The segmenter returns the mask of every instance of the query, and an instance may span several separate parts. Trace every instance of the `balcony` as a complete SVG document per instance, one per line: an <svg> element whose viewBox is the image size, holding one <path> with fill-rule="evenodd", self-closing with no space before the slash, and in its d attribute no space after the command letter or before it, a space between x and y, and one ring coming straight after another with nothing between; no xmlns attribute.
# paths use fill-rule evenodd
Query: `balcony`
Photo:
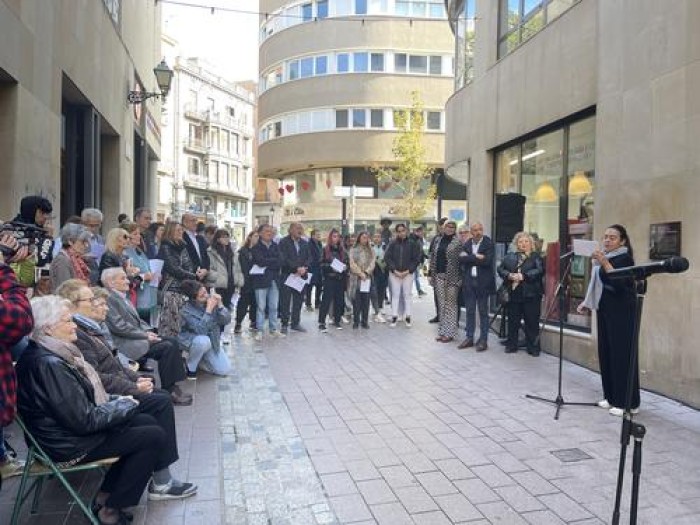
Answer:
<svg viewBox="0 0 700 525"><path fill-rule="evenodd" d="M183 181L186 186L198 188L202 189L206 189L210 186L206 175L196 174L190 173L185 176Z"/></svg>
<svg viewBox="0 0 700 525"><path fill-rule="evenodd" d="M183 147L188 150L196 153L203 154L207 154L207 145L203 139L193 138L188 138L183 141Z"/></svg>

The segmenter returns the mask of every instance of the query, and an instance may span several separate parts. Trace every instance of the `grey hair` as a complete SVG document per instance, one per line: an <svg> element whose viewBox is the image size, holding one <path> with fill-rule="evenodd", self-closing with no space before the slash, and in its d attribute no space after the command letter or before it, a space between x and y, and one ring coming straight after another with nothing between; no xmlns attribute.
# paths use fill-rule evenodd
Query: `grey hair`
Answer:
<svg viewBox="0 0 700 525"><path fill-rule="evenodd" d="M62 245L66 247L77 241L81 241L90 240L91 234L86 227L80 224L68 223L63 226L60 232L60 237Z"/></svg>
<svg viewBox="0 0 700 525"><path fill-rule="evenodd" d="M102 212L96 208L84 208L81 213L81 220L85 221L86 219L90 218L98 220L102 222L104 217Z"/></svg>
<svg viewBox="0 0 700 525"><path fill-rule="evenodd" d="M69 300L55 295L48 295L46 296L36 297L31 299L31 306L34 319L34 328L32 334L45 334L47 328L59 322L66 312L71 312L71 304Z"/></svg>
<svg viewBox="0 0 700 525"><path fill-rule="evenodd" d="M125 273L123 269L119 267L110 267L112 268L107 268L103 270L100 276L101 282L107 287L117 275L121 273Z"/></svg>

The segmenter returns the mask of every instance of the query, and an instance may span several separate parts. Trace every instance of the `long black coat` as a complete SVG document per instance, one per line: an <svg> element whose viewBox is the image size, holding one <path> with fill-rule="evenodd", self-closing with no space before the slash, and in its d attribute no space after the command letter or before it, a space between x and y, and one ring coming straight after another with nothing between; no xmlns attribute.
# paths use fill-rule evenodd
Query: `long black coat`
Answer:
<svg viewBox="0 0 700 525"><path fill-rule="evenodd" d="M137 410L137 405L126 399L115 399L96 406L92 385L80 372L57 355L31 341L22 354L16 367L18 382L21 386L18 392L18 405L19 411L28 429L46 452L55 462L64 462L81 458L103 442L111 430L129 421Z"/></svg>

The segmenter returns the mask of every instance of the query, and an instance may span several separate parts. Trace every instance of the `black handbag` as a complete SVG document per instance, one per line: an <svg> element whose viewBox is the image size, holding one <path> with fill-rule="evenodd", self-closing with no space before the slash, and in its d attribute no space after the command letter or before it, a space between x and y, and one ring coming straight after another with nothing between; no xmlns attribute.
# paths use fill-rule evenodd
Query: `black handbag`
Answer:
<svg viewBox="0 0 700 525"><path fill-rule="evenodd" d="M506 280L501 285L497 291L497 301L499 305L505 305L509 303L510 299L510 282Z"/></svg>

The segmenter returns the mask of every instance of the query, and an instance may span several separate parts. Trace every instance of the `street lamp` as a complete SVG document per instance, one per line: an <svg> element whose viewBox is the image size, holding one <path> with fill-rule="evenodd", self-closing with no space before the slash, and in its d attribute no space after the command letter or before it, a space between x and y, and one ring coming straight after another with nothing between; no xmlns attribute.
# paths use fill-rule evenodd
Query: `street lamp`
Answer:
<svg viewBox="0 0 700 525"><path fill-rule="evenodd" d="M139 104L150 98L159 98L164 99L170 91L171 84L174 73L163 59L153 70L156 80L158 88L161 92L146 92L138 90L130 91L129 90L127 98L129 103L134 104Z"/></svg>

